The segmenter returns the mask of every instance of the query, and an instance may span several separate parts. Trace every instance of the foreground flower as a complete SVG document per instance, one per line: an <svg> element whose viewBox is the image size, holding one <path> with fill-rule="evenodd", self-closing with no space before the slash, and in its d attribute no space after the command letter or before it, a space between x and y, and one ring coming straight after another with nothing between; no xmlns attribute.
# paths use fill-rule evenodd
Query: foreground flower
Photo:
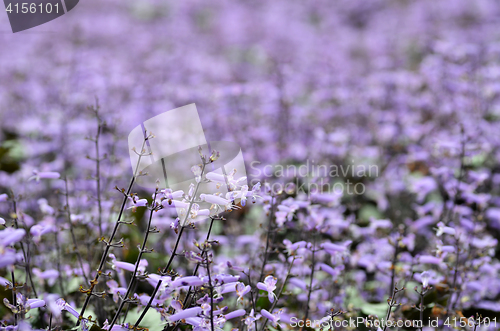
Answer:
<svg viewBox="0 0 500 331"><path fill-rule="evenodd" d="M264 281L265 282L261 282L257 283L257 288L264 291L268 292L268 297L270 302L273 303L276 296L274 293L274 291L276 288L277 279L275 277L271 276L267 276Z"/></svg>
<svg viewBox="0 0 500 331"><path fill-rule="evenodd" d="M243 320L246 326L249 331L253 331L255 328L255 321L259 320L261 316L260 314L254 315L254 309L251 309L251 311L249 315Z"/></svg>
<svg viewBox="0 0 500 331"><path fill-rule="evenodd" d="M437 223L438 227L436 235L439 237L445 233L447 234L454 235L455 235L456 231L452 228L447 226L442 222Z"/></svg>
<svg viewBox="0 0 500 331"><path fill-rule="evenodd" d="M181 310L175 314L172 315L167 318L169 322L175 322L184 319L197 316L202 312L202 308L200 307L192 307L194 308L184 309L186 310Z"/></svg>
<svg viewBox="0 0 500 331"><path fill-rule="evenodd" d="M428 271L425 271L421 273L421 277L422 283L423 288L426 289L429 285L429 283L430 275Z"/></svg>
<svg viewBox="0 0 500 331"><path fill-rule="evenodd" d="M280 323L279 325L280 315L281 315L283 311L281 309L276 312L277 313L272 314L266 310L264 309L263 309L259 312L261 312L262 316L267 318L268 320L272 322L273 326L277 326L277 325L281 327Z"/></svg>
<svg viewBox="0 0 500 331"><path fill-rule="evenodd" d="M3 301L5 305L6 306L15 314L25 314L31 310L32 309L40 308L45 306L45 301L40 299L35 298L29 299L26 300L24 296L20 293L16 293L16 301L17 305L15 305L11 304L9 300L5 297Z"/></svg>
<svg viewBox="0 0 500 331"><path fill-rule="evenodd" d="M240 283L237 283L235 287L238 297L237 301L240 305L241 304L243 303L244 295L245 295L250 292L251 288L248 284L246 287L243 283L239 282Z"/></svg>

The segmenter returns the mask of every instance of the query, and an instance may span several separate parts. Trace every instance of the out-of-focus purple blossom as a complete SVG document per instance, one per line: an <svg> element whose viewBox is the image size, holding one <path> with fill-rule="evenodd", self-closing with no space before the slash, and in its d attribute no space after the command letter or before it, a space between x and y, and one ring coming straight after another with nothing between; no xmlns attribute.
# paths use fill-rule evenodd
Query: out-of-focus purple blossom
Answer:
<svg viewBox="0 0 500 331"><path fill-rule="evenodd" d="M419 263L424 264L433 264L438 265L442 263L442 259L434 256L428 255L422 255L418 257L418 259Z"/></svg>
<svg viewBox="0 0 500 331"><path fill-rule="evenodd" d="M55 211L54 212L54 208L49 205L47 199L43 198L37 200L40 209L43 213L49 215L53 215Z"/></svg>
<svg viewBox="0 0 500 331"><path fill-rule="evenodd" d="M31 227L30 229L30 233L33 237L33 241L37 243L40 242L42 236L49 233L57 231L54 225L45 223L46 224L37 224Z"/></svg>
<svg viewBox="0 0 500 331"><path fill-rule="evenodd" d="M19 259L19 257L15 252L11 251L5 251L7 252L2 252L4 253L0 255L0 268L4 268L8 266L14 265Z"/></svg>
<svg viewBox="0 0 500 331"><path fill-rule="evenodd" d="M341 253L342 252L346 251L347 247L353 242L351 241L346 241L346 242L339 244L329 243L325 243L321 244L321 247L326 251L331 254Z"/></svg>
<svg viewBox="0 0 500 331"><path fill-rule="evenodd" d="M245 286L243 283L239 282L238 282L235 287L236 292L238 296L237 302L239 303L243 303L243 297L251 291L251 287L248 285Z"/></svg>
<svg viewBox="0 0 500 331"><path fill-rule="evenodd" d="M4 248L14 244L20 241L25 237L26 231L23 229L6 228L6 229L0 231L0 250L3 250Z"/></svg>
<svg viewBox="0 0 500 331"><path fill-rule="evenodd" d="M454 235L455 235L456 232L455 229L447 226L442 222L440 222L436 225L438 226L436 235L439 237L445 233L447 234Z"/></svg>
<svg viewBox="0 0 500 331"><path fill-rule="evenodd" d="M37 182L41 181L39 180L42 179L56 179L60 178L60 174L57 172L40 172L36 170L33 171L33 176L28 179L28 181L34 180Z"/></svg>
<svg viewBox="0 0 500 331"><path fill-rule="evenodd" d="M46 270L42 272L41 270L37 268L33 268L33 274L38 278L41 280L46 280L49 286L53 286L57 280L58 279L59 273L57 270L53 269Z"/></svg>

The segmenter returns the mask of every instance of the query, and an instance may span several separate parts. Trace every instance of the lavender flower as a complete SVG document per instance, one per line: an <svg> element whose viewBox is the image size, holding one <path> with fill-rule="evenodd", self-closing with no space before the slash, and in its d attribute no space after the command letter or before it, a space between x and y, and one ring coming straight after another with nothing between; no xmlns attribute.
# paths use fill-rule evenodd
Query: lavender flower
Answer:
<svg viewBox="0 0 500 331"><path fill-rule="evenodd" d="M275 277L271 276L267 276L264 280L264 282L261 282L257 283L257 288L261 290L268 292L268 298L271 303L273 303L276 297L275 293L277 280Z"/></svg>

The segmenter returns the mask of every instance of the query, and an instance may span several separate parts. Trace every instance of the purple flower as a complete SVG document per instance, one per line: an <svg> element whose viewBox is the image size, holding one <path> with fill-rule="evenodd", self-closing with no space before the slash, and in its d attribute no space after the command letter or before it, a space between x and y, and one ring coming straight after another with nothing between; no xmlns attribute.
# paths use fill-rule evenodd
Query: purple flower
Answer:
<svg viewBox="0 0 500 331"><path fill-rule="evenodd" d="M321 244L321 247L326 251L331 254L333 255L338 252L344 252L347 248L352 242L353 241L347 241L345 242L340 244L326 243Z"/></svg>
<svg viewBox="0 0 500 331"><path fill-rule="evenodd" d="M301 241L294 243L287 239L286 238L283 242L286 248L287 253L290 255L294 255L297 250L301 248L305 248L307 246L307 242L303 241Z"/></svg>
<svg viewBox="0 0 500 331"><path fill-rule="evenodd" d="M171 282L171 287L176 288L184 286L200 286L204 284L204 281L197 276L188 276L184 277L180 277Z"/></svg>
<svg viewBox="0 0 500 331"><path fill-rule="evenodd" d="M264 282L261 282L257 283L257 288L264 291L268 292L268 298L271 303L273 303L276 296L274 293L274 291L276 288L277 279L275 277L271 276L267 276L264 280Z"/></svg>
<svg viewBox="0 0 500 331"><path fill-rule="evenodd" d="M120 296L124 296L127 290L125 287L119 287L118 283L114 280L110 280L106 282L106 283L109 288L108 293L111 294L112 294L113 300L114 302L118 303L120 298Z"/></svg>
<svg viewBox="0 0 500 331"><path fill-rule="evenodd" d="M227 283L231 283L236 282L238 281L240 277L238 276L229 275L225 274L219 274L214 277L214 280L218 283L222 284Z"/></svg>
<svg viewBox="0 0 500 331"><path fill-rule="evenodd" d="M307 285L302 279L295 277L289 279L288 283L295 286L300 289L304 291L306 291L307 287Z"/></svg>
<svg viewBox="0 0 500 331"><path fill-rule="evenodd" d="M59 306L60 310L65 310L78 319L80 316L80 315L76 310L75 308L74 308L65 301L64 299L60 298L57 301L56 299L56 304Z"/></svg>
<svg viewBox="0 0 500 331"><path fill-rule="evenodd" d="M186 209L189 207L189 203L181 201L175 200L163 200L162 202L162 206L165 208L173 208Z"/></svg>
<svg viewBox="0 0 500 331"><path fill-rule="evenodd" d="M433 264L438 265L442 263L442 259L440 258L429 255L421 255L420 257L419 255L418 261L422 264Z"/></svg>
<svg viewBox="0 0 500 331"><path fill-rule="evenodd" d="M133 209L134 212L138 207L146 207L148 203L148 200L146 199L141 199L135 200L137 199L128 198L132 201L133 205L128 209Z"/></svg>
<svg viewBox="0 0 500 331"><path fill-rule="evenodd" d="M51 224L37 224L33 226L32 226L30 230L30 233L33 237L34 242L39 243L41 239L41 236L46 234L48 233L55 232L56 230L55 226Z"/></svg>
<svg viewBox="0 0 500 331"><path fill-rule="evenodd" d="M39 180L42 179L56 179L60 178L60 174L57 172L40 172L36 170L33 170L33 176L28 179L28 181L34 180L37 182L41 181Z"/></svg>
<svg viewBox="0 0 500 331"><path fill-rule="evenodd" d="M184 191L180 190L174 192L170 189L163 189L165 190L161 190L161 192L163 195L165 199L169 199L172 200L182 198L184 195Z"/></svg>
<svg viewBox="0 0 500 331"><path fill-rule="evenodd" d="M251 309L251 311L249 315L244 319L244 322L246 326L249 331L253 331L255 328L255 321L259 320L261 316L260 314L254 315L254 309Z"/></svg>
<svg viewBox="0 0 500 331"><path fill-rule="evenodd" d="M445 226L446 225L442 222L439 222L437 225L438 227L436 235L439 237L443 234L446 233L446 234L455 235L456 231L453 228Z"/></svg>
<svg viewBox="0 0 500 331"><path fill-rule="evenodd" d="M280 327L282 326L278 323L280 319L280 315L282 314L282 310L281 309L276 312L277 313L272 314L266 310L264 309L263 308L260 312L262 316L266 318L275 326L279 325Z"/></svg>
<svg viewBox="0 0 500 331"><path fill-rule="evenodd" d="M33 272L39 279L44 280L48 280L47 282L49 286L53 286L57 280L59 273L57 270L53 269L49 269L42 272L41 270L37 268L33 268Z"/></svg>
<svg viewBox="0 0 500 331"><path fill-rule="evenodd" d="M194 308L190 308L183 310L182 310L168 317L167 318L169 322L176 322L176 321L192 317L196 317L198 315L202 312L202 308L200 307L192 307Z"/></svg>
<svg viewBox="0 0 500 331"><path fill-rule="evenodd" d="M421 282L424 288L428 287L429 285L433 285L438 283L442 281L446 277L438 275L434 270L427 270L423 272L414 274L414 278L418 281Z"/></svg>
<svg viewBox="0 0 500 331"><path fill-rule="evenodd" d="M250 292L251 288L248 284L246 287L243 283L239 282L240 283L237 283L235 287L238 297L237 302L241 304L243 303L243 296Z"/></svg>
<svg viewBox="0 0 500 331"><path fill-rule="evenodd" d="M30 309L44 307L46 303L45 302L44 300L38 299L34 298L36 299L28 299L27 302L28 306L29 304Z"/></svg>
<svg viewBox="0 0 500 331"><path fill-rule="evenodd" d="M1 231L0 232L0 250L6 247L14 244L22 240L26 233L27 232L23 229L22 229L7 228Z"/></svg>
<svg viewBox="0 0 500 331"><path fill-rule="evenodd" d="M224 317L227 321L228 320L245 315L246 313L247 312L243 309L239 309L239 310L232 311L232 312L225 315Z"/></svg>
<svg viewBox="0 0 500 331"><path fill-rule="evenodd" d="M54 208L49 205L47 200L43 198L37 200L40 209L43 213L48 215L52 215L55 213Z"/></svg>
<svg viewBox="0 0 500 331"><path fill-rule="evenodd" d="M117 261L115 255L113 254L108 255L112 258L112 263L111 261L112 268L118 271L121 270L126 270L132 272L134 272L135 268L135 265L131 263L119 261Z"/></svg>
<svg viewBox="0 0 500 331"><path fill-rule="evenodd" d="M320 269L326 272L332 276L334 280L337 279L341 272L344 268L344 265L341 265L335 268L333 268L324 263L320 263L319 265Z"/></svg>

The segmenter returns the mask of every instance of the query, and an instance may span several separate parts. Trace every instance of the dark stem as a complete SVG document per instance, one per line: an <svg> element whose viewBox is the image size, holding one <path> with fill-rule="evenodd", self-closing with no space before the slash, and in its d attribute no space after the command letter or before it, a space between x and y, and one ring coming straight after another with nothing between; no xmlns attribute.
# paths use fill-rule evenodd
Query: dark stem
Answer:
<svg viewBox="0 0 500 331"><path fill-rule="evenodd" d="M178 246L183 232L188 218L193 205L196 198L197 193L200 186L201 180L197 182L197 184L189 205L184 221L180 224L181 228L175 244L174 249L166 266L161 273L166 274L172 263L174 258L175 258ZM138 319L135 324L134 327L135 329L139 323L140 323L151 306L152 302L158 291L163 281L160 279L157 284L154 290L148 303ZM206 164L203 159L203 163L201 172L200 177L204 177L203 176L205 170Z"/></svg>
<svg viewBox="0 0 500 331"><path fill-rule="evenodd" d="M11 271L12 285L12 286L13 305L16 306L17 306L17 302L16 287L16 283L15 278L14 271ZM17 313L14 313L14 325L17 325Z"/></svg>
<svg viewBox="0 0 500 331"><path fill-rule="evenodd" d="M70 232L72 239L73 244L75 253L76 253L78 261L79 262L83 277L88 284L89 280L85 272L83 261L83 259L81 255L78 247L77 240L75 235L74 228L73 224L71 220L71 212L69 203L68 182L66 176L64 180L65 184L65 200L66 204L65 208L66 210L67 218L70 228Z"/></svg>
<svg viewBox="0 0 500 331"><path fill-rule="evenodd" d="M392 263L391 278L391 282L389 290L390 293L394 288L395 284L396 268L395 264L396 265L398 253L399 240L398 238L395 242L394 247L394 253Z"/></svg>
<svg viewBox="0 0 500 331"><path fill-rule="evenodd" d="M214 324L213 311L214 311L213 292L213 288L211 280L210 267L208 256L208 253L205 254L206 258L206 262L207 274L209 279L210 297L211 310L210 311L210 316L211 330L214 331L215 331Z"/></svg>
<svg viewBox="0 0 500 331"><path fill-rule="evenodd" d="M420 294L420 320L422 324L422 327L419 329L422 331L423 329L423 319L424 307L423 309L424 295L425 293L423 289L422 288L422 292Z"/></svg>
<svg viewBox="0 0 500 331"><path fill-rule="evenodd" d="M406 288L397 289L399 288L395 287L394 288L392 292L392 295L388 301L389 308L388 309L386 317L385 324L383 330L384 331L387 329L388 325L388 323L387 323L390 317L391 312L393 307L397 305L396 300L396 296L399 292L404 290Z"/></svg>
<svg viewBox="0 0 500 331"><path fill-rule="evenodd" d="M183 307L185 308L190 307L192 300L191 294L193 287L194 286L190 286L188 290L188 292L183 303ZM206 241L208 241L210 236L215 218L211 217L211 221L209 227L206 238ZM197 263L193 271L192 275L195 276L197 275L201 263ZM204 251L203 250L201 258L205 258L206 252ZM188 302L189 299L189 304Z"/></svg>
<svg viewBox="0 0 500 331"><path fill-rule="evenodd" d="M449 314L449 313L451 309L454 309L454 306L452 304L452 294L456 292L457 281L458 275L459 259L460 249L459 244L459 240L457 237L455 242L456 248L456 258L454 270L453 284L451 288L452 292L449 299L447 310L447 318Z"/></svg>
<svg viewBox="0 0 500 331"><path fill-rule="evenodd" d="M60 249L58 237L58 232L57 232L55 233L54 234L54 239L56 247L56 253L57 257L56 266L59 274L58 275L59 285L62 296L65 297L64 286L62 275L61 267L60 262Z"/></svg>
<svg viewBox="0 0 500 331"><path fill-rule="evenodd" d="M315 268L315 264L316 240L316 235L314 235L313 245L312 252L311 273L311 276L308 292L305 315L303 319L304 323L306 323L309 313L310 308L309 308L312 290Z"/></svg>
<svg viewBox="0 0 500 331"><path fill-rule="evenodd" d="M271 198L270 215L268 225L266 240L266 244L264 254L263 261L260 274L258 281L262 281L264 274L265 267L267 262L269 245L270 245L270 236L272 227L272 223L274 214L274 198L272 195Z"/></svg>
<svg viewBox="0 0 500 331"><path fill-rule="evenodd" d="M454 215L457 202L460 192L460 184L462 180L464 174L465 168L465 161L464 163L465 155L465 138L464 129L462 125L461 127L462 142L461 147L460 162L459 175L457 181L457 185L452 206L450 211L449 209L448 213L449 217L445 220L445 225L448 225L449 223L452 219Z"/></svg>
<svg viewBox="0 0 500 331"><path fill-rule="evenodd" d="M134 271L131 279L128 286L126 293L122 299L119 307L108 329L111 330L116 322L132 290L133 285L136 281L136 277L140 261L145 250L150 230L153 214L156 209L156 197L158 192L157 188L154 195L149 218L145 235L139 254L136 261Z"/></svg>
<svg viewBox="0 0 500 331"><path fill-rule="evenodd" d="M135 174L132 178L123 200L117 220L115 223L114 228L108 243L107 243L94 279L90 283L90 287L87 291L87 296L81 311L80 314L80 318L84 318L82 317L89 303L94 288L97 284L110 249L113 240L119 227L121 218L129 195L134 183L135 179ZM76 325L78 326L81 323L79 318Z"/></svg>
<svg viewBox="0 0 500 331"><path fill-rule="evenodd" d="M291 273L291 270L293 266L295 259L295 257L293 257L293 258L288 269L287 274L283 283L276 297L276 298L271 307L269 310L269 313L273 314L272 313L274 309L277 304L280 297L289 278ZM265 331L265 327L268 321L268 319L265 319L261 328L261 331Z"/></svg>
<svg viewBox="0 0 500 331"><path fill-rule="evenodd" d="M140 323L151 306L152 302L158 291L162 283L162 280L160 279L157 284L151 296L149 301L139 318L136 322L134 326L134 330L136 328L139 323ZM183 228L182 226L177 237L176 243L166 267L163 269L162 274L166 274L166 271L164 271L169 269L173 260L176 255L176 251L181 237L184 230L184 226Z"/></svg>
<svg viewBox="0 0 500 331"><path fill-rule="evenodd" d="M37 297L37 293L33 282L32 277L30 265L30 259L29 250L29 248L27 253L26 251L23 242L21 240L20 245L22 250L25 263L26 276L26 280L29 280L34 296ZM18 220L17 202L16 201L15 196L13 191L10 192L12 192L13 206L15 217L13 218L14 222L15 229L19 229ZM29 247L29 241L28 244L28 249Z"/></svg>

